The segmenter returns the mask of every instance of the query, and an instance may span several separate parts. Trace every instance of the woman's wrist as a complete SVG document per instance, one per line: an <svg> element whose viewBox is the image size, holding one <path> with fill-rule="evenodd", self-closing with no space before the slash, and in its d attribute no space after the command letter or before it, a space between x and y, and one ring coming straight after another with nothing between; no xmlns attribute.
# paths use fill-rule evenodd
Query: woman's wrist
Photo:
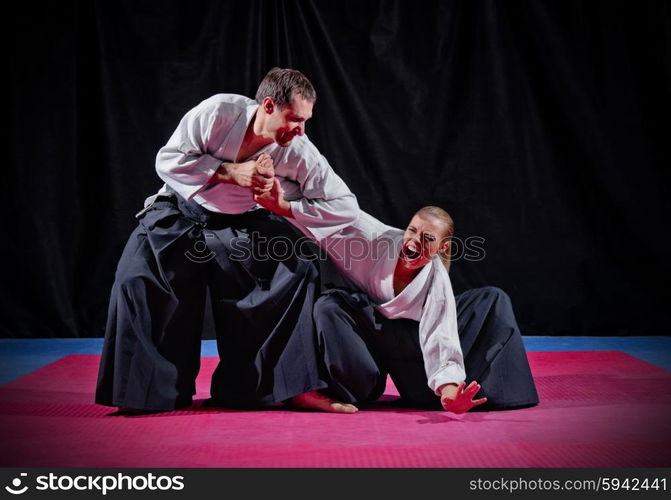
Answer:
<svg viewBox="0 0 671 500"><path fill-rule="evenodd" d="M446 399L455 399L457 395L458 384L454 383L446 383L439 387L440 396L441 400Z"/></svg>

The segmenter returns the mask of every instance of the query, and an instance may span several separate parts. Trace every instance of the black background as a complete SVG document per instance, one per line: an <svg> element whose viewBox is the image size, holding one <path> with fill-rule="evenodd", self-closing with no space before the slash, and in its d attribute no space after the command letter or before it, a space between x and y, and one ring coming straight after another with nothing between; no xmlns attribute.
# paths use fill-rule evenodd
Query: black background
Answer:
<svg viewBox="0 0 671 500"><path fill-rule="evenodd" d="M669 113L671 106L671 4L664 1L311 1L81 1L15 4L7 19L9 132L3 165L1 337L102 337L115 265L145 198L162 185L154 171L154 158L185 112L208 96L225 91L253 96L260 79L273 65L301 69L314 83L319 97L306 132L359 199L360 207L386 222L402 228L419 206L438 204L454 215L457 237L482 236L486 257L478 262L457 259L451 272L455 293L475 286L496 285L509 292L524 334L621 335L668 334L669 222Z"/></svg>

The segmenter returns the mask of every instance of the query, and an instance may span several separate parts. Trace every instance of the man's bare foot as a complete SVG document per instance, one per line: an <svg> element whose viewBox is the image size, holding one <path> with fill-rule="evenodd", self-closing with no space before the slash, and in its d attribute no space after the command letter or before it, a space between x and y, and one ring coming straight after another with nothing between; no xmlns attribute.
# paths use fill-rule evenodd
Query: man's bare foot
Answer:
<svg viewBox="0 0 671 500"><path fill-rule="evenodd" d="M335 413L354 413L358 412L358 408L351 404L338 402L316 391L312 391L295 396L291 400L294 406L300 409L309 409Z"/></svg>

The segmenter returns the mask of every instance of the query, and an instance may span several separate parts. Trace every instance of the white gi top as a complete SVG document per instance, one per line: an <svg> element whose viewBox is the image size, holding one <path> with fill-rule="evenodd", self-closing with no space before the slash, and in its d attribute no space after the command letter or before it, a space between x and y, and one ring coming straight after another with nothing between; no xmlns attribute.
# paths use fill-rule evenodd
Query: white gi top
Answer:
<svg viewBox="0 0 671 500"><path fill-rule="evenodd" d="M341 272L370 297L379 311L389 319L406 318L419 321L419 336L429 387L438 394L437 389L445 383L460 383L465 380L464 364L457 327L456 306L449 276L439 256L435 256L403 291L395 295L393 285L393 274L402 247L403 231L386 225L361 210L358 219L351 225L321 241L321 245Z"/></svg>
<svg viewBox="0 0 671 500"><path fill-rule="evenodd" d="M192 199L210 211L229 214L241 214L257 206L250 189L231 184L208 182L222 162L233 162L237 155L247 128L258 107L255 101L243 96L232 94L218 94L203 101L185 115L165 146L159 150L156 159L156 170L160 178L166 183L157 194L166 192L166 184L186 199ZM358 205L355 197L314 145L304 135L295 137L287 148L272 143L254 154L267 153L273 158L275 173L279 180L297 223L307 228L318 241L352 222L358 216ZM145 208L155 200L155 195L145 200Z"/></svg>

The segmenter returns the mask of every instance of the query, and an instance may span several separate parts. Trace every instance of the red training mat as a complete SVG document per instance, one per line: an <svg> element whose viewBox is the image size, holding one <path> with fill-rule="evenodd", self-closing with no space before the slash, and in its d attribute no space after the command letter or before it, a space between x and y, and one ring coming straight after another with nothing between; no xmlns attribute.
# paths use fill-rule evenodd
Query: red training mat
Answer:
<svg viewBox="0 0 671 500"><path fill-rule="evenodd" d="M397 392L390 381L381 405L350 415L279 410L265 411L237 411L202 407L202 400L208 397L209 380L218 360L203 357L194 406L180 411L142 416L114 416L115 409L92 404L99 359L96 355L70 355L0 388L0 425L3 449L0 458L1 467L552 467L671 467L671 372L617 351L589 352L536 352L528 354L542 403L537 407L513 411L469 413L457 416L446 412L401 409L390 404Z"/></svg>

